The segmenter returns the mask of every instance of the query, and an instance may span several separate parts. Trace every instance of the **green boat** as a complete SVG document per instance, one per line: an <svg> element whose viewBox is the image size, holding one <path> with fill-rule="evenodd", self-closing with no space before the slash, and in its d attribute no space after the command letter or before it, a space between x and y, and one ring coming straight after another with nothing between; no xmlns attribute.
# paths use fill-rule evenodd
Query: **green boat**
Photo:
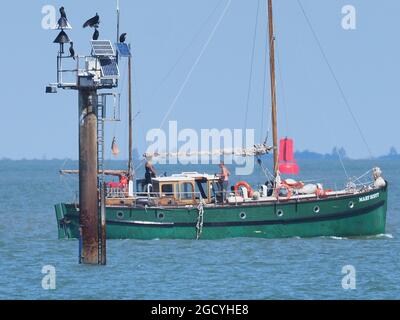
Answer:
<svg viewBox="0 0 400 320"><path fill-rule="evenodd" d="M377 167L371 170L372 180L364 184L349 183L343 190L325 190L321 184L307 184L291 179L283 179L282 173L289 170L297 171L295 163L283 163L279 160L289 160L278 149L277 113L275 80L274 35L272 13L272 1L268 0L270 51L270 61L273 139L273 147L259 146L253 150L252 156L259 156L272 150L274 157L273 181L269 184L261 184L254 190L244 181L237 184L231 192L219 191L220 176L190 172L185 172L166 177L154 177L147 186L132 175L132 143L130 143L130 155L128 170L115 171L100 169L99 175L126 176L129 182L105 184L105 198L99 197L99 206L105 217L107 239L138 239L142 240L163 239L197 239L208 240L243 237L259 238L326 237L355 237L385 234L388 191L388 183L383 179L381 170ZM80 238L82 222L78 203L62 203L55 206L59 239ZM130 120L130 142L132 141L132 114ZM137 190L133 192L133 182L137 180ZM284 139L284 146L288 146L289 140ZM69 171L65 174L78 172Z"/></svg>
<svg viewBox="0 0 400 320"><path fill-rule="evenodd" d="M311 237L329 236L346 237L355 237L381 234L385 233L387 202L387 186L382 188L371 187L364 191L359 190L352 192L341 191L328 193L324 199L306 195L293 197L289 200L263 199L243 201L241 197L237 203L229 204L214 202L215 196L205 199L180 200L177 196L182 196L179 192L161 197L146 197L131 199L114 199L115 205L107 205L106 210L107 239L140 239L144 240L161 239L216 239L246 237L270 238ZM79 216L79 208L77 204L57 204L56 209L59 239L79 238L80 221ZM203 185L211 184L213 180L209 180L200 174L188 179L186 174L181 177L165 178L163 186L185 187L197 184ZM174 205L154 205L156 201L164 202L174 202ZM133 204L126 204L132 200ZM120 202L125 204L116 204Z"/></svg>

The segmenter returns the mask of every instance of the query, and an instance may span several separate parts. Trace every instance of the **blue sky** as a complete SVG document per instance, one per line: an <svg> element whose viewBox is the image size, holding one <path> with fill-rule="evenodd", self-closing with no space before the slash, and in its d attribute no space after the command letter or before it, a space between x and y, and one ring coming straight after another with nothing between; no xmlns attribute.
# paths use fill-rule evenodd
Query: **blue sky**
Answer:
<svg viewBox="0 0 400 320"><path fill-rule="evenodd" d="M83 30L80 25L97 11L102 18L101 38L115 39L115 1L15 1L4 2L0 13L2 48L2 89L0 127L0 158L77 158L77 92L61 92L56 95L46 95L44 91L46 84L55 81L55 62L57 47L52 43L57 32L41 29L42 7L46 5L65 6L73 30L68 32L79 54L87 54L92 30ZM395 0L372 1L350 0L301 0L368 143L374 155L386 154L391 146L400 149L399 129L400 71L400 58L399 21L400 2ZM134 96L135 110L140 111L135 124L135 144L142 153L146 147L145 136L148 130L158 127L210 34L228 0L157 0L135 1L121 0L122 16L121 31L128 32L134 53ZM296 149L329 152L336 145L345 147L350 156L355 158L368 157L368 152L352 119L296 1L291 0L275 1L275 25L277 38L279 127L281 136L289 135L295 139ZM254 31L258 0L233 0L231 5L175 106L168 120L177 120L181 129L244 128ZM266 33L266 3L262 0L259 11L252 83L249 104L248 127L256 130L257 137L265 135L261 132L269 118L263 109L264 50ZM341 28L342 6L352 4L357 9L357 29L348 31ZM109 139L115 134L123 150L127 142L126 133L127 125L125 120L118 125L108 125ZM269 114L269 88L266 97ZM17 40L15 35L23 35L21 39ZM173 67L181 55L180 63ZM213 11L208 23L203 25ZM121 89L126 90L125 80Z"/></svg>

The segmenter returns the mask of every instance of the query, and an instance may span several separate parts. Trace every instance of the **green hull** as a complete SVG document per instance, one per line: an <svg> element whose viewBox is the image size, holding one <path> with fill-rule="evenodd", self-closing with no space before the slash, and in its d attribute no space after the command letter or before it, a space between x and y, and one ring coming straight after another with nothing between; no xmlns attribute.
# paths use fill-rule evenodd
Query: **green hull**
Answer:
<svg viewBox="0 0 400 320"><path fill-rule="evenodd" d="M268 238L315 237L325 236L352 237L375 235L385 233L387 204L387 187L382 189L355 195L323 199L308 200L233 206L204 207L204 221L200 238L206 240L245 237ZM198 231L199 212L196 207L190 208L149 208L107 207L106 213L107 221L107 239L139 239L143 240L162 239L196 239ZM58 204L56 208L59 239L79 238L79 210L76 205L66 204Z"/></svg>

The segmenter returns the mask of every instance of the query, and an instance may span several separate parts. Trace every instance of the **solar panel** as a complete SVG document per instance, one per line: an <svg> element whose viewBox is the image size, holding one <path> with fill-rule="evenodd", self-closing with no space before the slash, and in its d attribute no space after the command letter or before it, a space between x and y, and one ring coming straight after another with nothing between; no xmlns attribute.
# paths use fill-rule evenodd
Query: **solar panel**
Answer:
<svg viewBox="0 0 400 320"><path fill-rule="evenodd" d="M113 47L111 41L107 40L93 40L91 41L92 49L92 54L95 56L115 56L115 52Z"/></svg>
<svg viewBox="0 0 400 320"><path fill-rule="evenodd" d="M125 43L117 43L116 46L118 52L121 57L130 57L131 55L130 49L128 45Z"/></svg>
<svg viewBox="0 0 400 320"><path fill-rule="evenodd" d="M106 57L108 58L103 58L99 59L101 68L102 76L102 77L115 78L119 76L119 70L118 65L115 58L114 58Z"/></svg>

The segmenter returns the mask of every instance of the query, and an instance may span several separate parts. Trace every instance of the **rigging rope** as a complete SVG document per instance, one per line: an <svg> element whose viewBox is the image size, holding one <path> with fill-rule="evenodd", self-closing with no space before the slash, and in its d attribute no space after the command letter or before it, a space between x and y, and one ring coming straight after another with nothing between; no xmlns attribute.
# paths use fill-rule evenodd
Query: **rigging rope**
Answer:
<svg viewBox="0 0 400 320"><path fill-rule="evenodd" d="M329 126L329 122L327 118L327 115L324 111L322 114L323 124L325 128L329 128L326 130L329 132L329 136L331 145L337 145L335 137L335 135L333 134L331 126ZM350 178L349 176L343 160L343 158L339 151L337 147L335 147L334 150L336 154L337 155L341 166L347 179L349 180Z"/></svg>
<svg viewBox="0 0 400 320"><path fill-rule="evenodd" d="M193 65L189 71L184 81L177 94L164 117L161 123L160 128L162 128L165 124L171 112L172 112L190 79L193 73L200 61L205 52L214 36L216 32L227 12L232 2L232 0L228 0L228 1L222 13L205 44L204 45L199 55L195 61Z"/></svg>
<svg viewBox="0 0 400 320"><path fill-rule="evenodd" d="M165 75L160 82L160 83L154 92L153 92L152 96L153 98L158 91L163 85L174 71L182 60L185 55L188 51L193 45L213 16L224 0L220 0L216 6L210 14L202 24L195 34L195 35L189 43L184 49L183 51L176 61L170 69Z"/></svg>
<svg viewBox="0 0 400 320"><path fill-rule="evenodd" d="M373 172L373 169L368 170L366 173L365 173L359 177L358 178L354 178L353 183L354 181L354 183L359 181L364 178L368 175Z"/></svg>
<svg viewBox="0 0 400 320"><path fill-rule="evenodd" d="M269 133L271 124L270 119L270 115L267 111L268 116L267 121L267 130L266 135L267 136L263 137L264 133L263 134L264 128L264 121L265 111L267 110L267 106L268 104L266 99L267 85L268 71L267 73L268 57L268 52L269 48L268 45L268 41L265 41L264 52L264 75L263 86L262 107L262 114L261 121L260 136L261 134L260 141L264 140L266 144L269 137ZM265 36L266 40L268 37L267 31L265 35ZM264 29L267 30L267 28Z"/></svg>
<svg viewBox="0 0 400 320"><path fill-rule="evenodd" d="M349 175L346 168L344 164L343 158L338 149L339 148L335 148L337 154L342 167L347 178L348 179L350 179Z"/></svg>
<svg viewBox="0 0 400 320"><path fill-rule="evenodd" d="M269 179L273 181L275 180L275 176L269 171L267 167L264 166L262 161L260 157L259 159L258 157L257 162L258 163L260 167L267 179Z"/></svg>
<svg viewBox="0 0 400 320"><path fill-rule="evenodd" d="M75 177L75 179L73 178L68 179L66 176L62 175L60 175L60 182L67 188L69 193L74 196L73 197L72 202L77 202L78 200L78 195L77 197L78 192L77 189L76 189L79 183ZM75 187L72 187L71 185L73 181ZM70 181L71 183L69 183Z"/></svg>
<svg viewBox="0 0 400 320"><path fill-rule="evenodd" d="M175 70L185 55L188 51L193 45L203 31L206 26L214 15L220 6L225 0L220 0L218 3L206 19L201 25L194 36L173 65L163 78L158 86L153 92L152 96L150 97L155 97L160 88L161 88ZM135 172L137 172L143 165L146 161L146 159L141 159L143 160L138 161L138 163L134 168ZM135 79L135 69L133 69L133 76ZM138 115L142 112L141 108L139 108L139 110ZM137 100L140 100L138 96Z"/></svg>
<svg viewBox="0 0 400 320"><path fill-rule="evenodd" d="M280 80L280 88L281 86L280 94L282 98L282 102L284 119L284 124L286 135L286 136L290 136L288 121L288 114L287 110L288 110L286 102L285 93L285 87L282 72L280 60L279 45L278 47L279 42L275 40L275 45L276 57L278 73L278 80Z"/></svg>
<svg viewBox="0 0 400 320"><path fill-rule="evenodd" d="M361 137L366 147L368 152L371 159L373 159L373 154L365 137L362 130L360 125L350 105L342 87L325 53L321 43L317 35L307 14L306 13L304 8L300 0L296 0L304 16L307 23L320 50L324 60L327 65L330 72L337 86L343 100L352 118L355 123Z"/></svg>
<svg viewBox="0 0 400 320"><path fill-rule="evenodd" d="M253 39L253 43L251 57L250 73L249 75L248 88L245 113L244 129L246 129L247 128L250 99L252 86L253 74L255 55L255 51L257 35L260 6L260 1L262 0L258 0L257 5L256 16L254 30Z"/></svg>

